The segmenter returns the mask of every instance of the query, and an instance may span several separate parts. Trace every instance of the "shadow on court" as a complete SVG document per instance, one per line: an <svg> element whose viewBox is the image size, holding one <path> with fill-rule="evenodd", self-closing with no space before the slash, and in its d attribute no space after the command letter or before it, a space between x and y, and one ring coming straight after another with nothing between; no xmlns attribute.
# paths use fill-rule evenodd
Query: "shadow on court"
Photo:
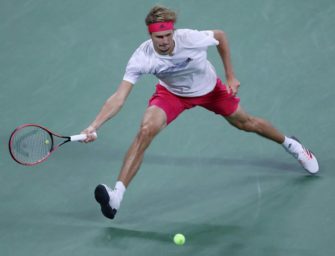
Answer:
<svg viewBox="0 0 335 256"><path fill-rule="evenodd" d="M183 223L179 223L178 226L186 235L186 239L187 241L185 245L190 244L193 246L214 245L224 238L222 236L231 236L241 231L242 228L237 226L223 225L214 225L201 223L199 224ZM107 246L111 244L116 247L124 241L129 239L140 240L146 240L154 242L167 243L165 244L171 245L173 238L173 233L156 232L143 230L137 230L124 228L114 227L107 227L109 228L104 228L100 237L97 237L97 243L103 245ZM211 239L209 240L209 236Z"/></svg>
<svg viewBox="0 0 335 256"><path fill-rule="evenodd" d="M153 155L146 156L146 161L151 164L170 165L188 166L190 165L205 166L203 167L210 166L226 166L230 167L239 166L245 166L267 168L272 168L282 170L293 170L302 169L296 164L292 164L282 161L277 161L273 159L267 159L261 158L263 159L230 158L210 158L188 157L165 156Z"/></svg>
<svg viewBox="0 0 335 256"><path fill-rule="evenodd" d="M183 167L192 166L196 166L207 167L211 166L234 167L241 167L247 166L251 169L255 167L275 169L283 171L297 171L301 172L301 166L297 163L295 159L291 158L291 163L287 161L283 160L283 161L272 158L262 158L252 157L248 158L244 157L238 158L205 157L182 157L178 156L151 154L149 153L145 155L145 160L144 160L146 164L155 164L165 166L179 166ZM114 159L119 158L121 159L124 155L124 153L119 151L118 153L117 151L113 153Z"/></svg>
<svg viewBox="0 0 335 256"><path fill-rule="evenodd" d="M310 176L300 176L278 186L274 186L255 197L245 200L234 207L229 207L224 204L218 205L213 209L206 209L206 203L202 211L204 216L208 215L206 221L187 221L177 222L173 220L157 222L149 219L160 214L165 214L168 209L157 205L157 210L147 217L139 215L135 218L143 219L142 228L129 228L125 222L122 226L101 228L94 242L96 246L128 251L131 246L138 246L142 250L141 245L149 248L154 244L159 244L160 251L154 251L158 255L173 255L175 249L186 255L221 255L225 254L234 255L276 255L309 255L317 250L308 250L290 245L295 237L300 237L302 231L297 224L293 222L289 233L287 233L287 222L290 222L290 215L295 215L295 209L305 201L305 196L313 182L319 182L322 178ZM172 241L176 228L186 236L186 244L181 247L175 246ZM299 217L303 222L310 217L307 212L304 216ZM307 239L312 238L314 234L305 234ZM169 207L173 217L174 208ZM278 223L286 223L282 227ZM195 202L189 202L191 206Z"/></svg>

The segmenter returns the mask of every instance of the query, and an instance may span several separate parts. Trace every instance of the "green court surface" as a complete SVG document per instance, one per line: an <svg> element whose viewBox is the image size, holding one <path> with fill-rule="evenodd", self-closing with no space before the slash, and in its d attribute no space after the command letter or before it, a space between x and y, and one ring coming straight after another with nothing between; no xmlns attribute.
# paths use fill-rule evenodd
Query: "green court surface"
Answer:
<svg viewBox="0 0 335 256"><path fill-rule="evenodd" d="M1 108L0 189L0 255L12 256L161 255L331 256L335 253L334 159L335 99L335 2L331 0L299 0L287 1L259 0L159 1L179 12L178 28L211 29L223 29L229 37L235 73L241 84L239 95L243 106L249 113L266 118L287 135L295 135L314 151L320 163L320 174L310 177L282 147L252 134L244 133L229 126L224 119L200 108L187 111L159 135L148 150L141 169L126 193L121 207L114 221L103 218L93 195L94 187L100 183L114 184L125 153L136 133L148 100L154 90L156 78L147 75L139 81L119 115L99 129L99 140L90 144L73 143L66 145L43 163L34 167L23 167L11 160L7 148L8 137L14 128L23 123L39 123L61 134L77 134L91 122L106 99L111 95L122 78L125 66L134 49L148 37L143 19L155 1L85 0L0 0L0 104ZM209 51L209 57L220 76L224 76L221 62L214 46ZM184 246L175 246L172 241L174 233L183 233L187 238Z"/></svg>

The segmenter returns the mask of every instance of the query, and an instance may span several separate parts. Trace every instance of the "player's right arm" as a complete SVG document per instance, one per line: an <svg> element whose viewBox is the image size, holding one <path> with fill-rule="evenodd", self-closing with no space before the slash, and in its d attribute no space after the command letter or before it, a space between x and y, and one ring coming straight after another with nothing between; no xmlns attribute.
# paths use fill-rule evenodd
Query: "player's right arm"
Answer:
<svg viewBox="0 0 335 256"><path fill-rule="evenodd" d="M81 132L88 135L87 140L86 138L85 142L90 142L95 140L96 138L92 134L98 130L103 124L117 114L120 110L125 102L133 87L133 86L130 82L123 80L120 84L115 93L108 98L102 107L100 111L93 122L84 130Z"/></svg>

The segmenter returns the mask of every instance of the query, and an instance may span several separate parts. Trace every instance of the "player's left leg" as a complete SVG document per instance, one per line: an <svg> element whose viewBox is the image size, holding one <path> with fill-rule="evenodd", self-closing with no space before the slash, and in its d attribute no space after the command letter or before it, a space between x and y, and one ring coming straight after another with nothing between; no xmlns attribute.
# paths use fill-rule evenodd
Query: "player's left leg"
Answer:
<svg viewBox="0 0 335 256"><path fill-rule="evenodd" d="M228 122L237 128L244 131L249 132L257 133L257 134L266 138L274 141L280 144L284 143L285 137L285 136L274 127L273 127L271 123L261 118L249 115L243 110L241 106L238 106L237 110L232 114L229 116L225 117Z"/></svg>
<svg viewBox="0 0 335 256"><path fill-rule="evenodd" d="M274 127L273 127L271 123L261 118L249 115L239 105L237 109L233 114L225 117L228 122L237 128L244 131L248 132L252 132L283 145L287 152L288 152L296 158L303 167L307 171L312 174L318 173L319 168L317 160L311 151L307 149L294 137L288 138Z"/></svg>

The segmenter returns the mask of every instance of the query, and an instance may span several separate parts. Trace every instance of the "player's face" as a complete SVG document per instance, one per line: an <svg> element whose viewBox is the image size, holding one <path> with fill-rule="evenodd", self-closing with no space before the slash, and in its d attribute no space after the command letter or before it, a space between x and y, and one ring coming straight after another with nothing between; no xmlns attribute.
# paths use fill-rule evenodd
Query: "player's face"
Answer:
<svg viewBox="0 0 335 256"><path fill-rule="evenodd" d="M174 30L165 30L167 31L155 32L151 33L151 38L155 49L159 54L166 55L171 54L174 48L173 31Z"/></svg>

